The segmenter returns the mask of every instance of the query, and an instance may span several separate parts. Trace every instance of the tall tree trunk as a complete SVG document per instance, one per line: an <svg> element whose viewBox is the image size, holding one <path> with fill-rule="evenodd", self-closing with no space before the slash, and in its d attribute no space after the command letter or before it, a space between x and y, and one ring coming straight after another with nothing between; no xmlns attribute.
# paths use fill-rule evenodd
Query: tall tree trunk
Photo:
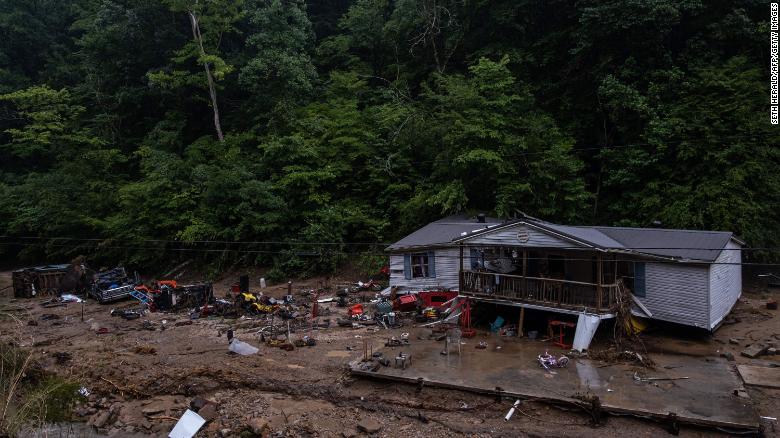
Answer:
<svg viewBox="0 0 780 438"><path fill-rule="evenodd" d="M217 135L220 142L224 142L224 138L221 127L215 84L208 62L204 60L203 64L207 79L210 97L212 105L214 117L214 123ZM196 15L192 11L188 11L192 28L193 37L198 44L201 56L201 57L205 58L206 53L203 44L202 37Z"/></svg>

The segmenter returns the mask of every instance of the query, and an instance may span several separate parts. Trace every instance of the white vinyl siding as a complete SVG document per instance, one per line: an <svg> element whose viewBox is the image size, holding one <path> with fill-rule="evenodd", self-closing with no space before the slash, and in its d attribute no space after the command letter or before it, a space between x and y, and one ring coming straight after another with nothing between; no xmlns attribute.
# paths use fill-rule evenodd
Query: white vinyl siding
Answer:
<svg viewBox="0 0 780 438"><path fill-rule="evenodd" d="M709 267L709 288L710 292L709 327L711 329L715 328L731 310L734 305L741 295L742 289L741 254L740 245L731 240L725 247L714 263Z"/></svg>
<svg viewBox="0 0 780 438"><path fill-rule="evenodd" d="M659 262L645 262L645 295L642 299L642 303L652 312L653 318L676 323L704 328L709 328L709 270L707 266Z"/></svg>
<svg viewBox="0 0 780 438"><path fill-rule="evenodd" d="M490 232L464 240L463 243L469 246L481 245L490 246L513 246L535 248L568 248L581 246L568 239L560 238L554 235L523 224L515 225L503 229ZM525 242L518 241L518 232L528 236L528 240Z"/></svg>
<svg viewBox="0 0 780 438"><path fill-rule="evenodd" d="M429 250L434 252L435 277L418 278L406 279L404 273L404 254L390 254L390 286L401 286L407 289L414 290L422 290L441 287L446 289L457 290L459 286L459 259L460 255L459 248L441 248ZM468 264L468 259L463 262Z"/></svg>

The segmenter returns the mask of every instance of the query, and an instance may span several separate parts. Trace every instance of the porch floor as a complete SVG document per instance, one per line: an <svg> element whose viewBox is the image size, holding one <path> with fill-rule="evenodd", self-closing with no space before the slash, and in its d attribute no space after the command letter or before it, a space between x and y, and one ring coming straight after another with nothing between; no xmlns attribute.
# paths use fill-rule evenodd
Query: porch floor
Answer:
<svg viewBox="0 0 780 438"><path fill-rule="evenodd" d="M651 356L657 365L656 370L646 371L641 367L620 364L605 366L601 363L585 359L572 359L567 368L556 369L554 374L546 371L537 365L536 356L549 348L551 354L559 355L564 352L546 342L479 334L476 338L464 339L460 354L451 346L451 355L442 355L443 342L416 339L420 329L411 331L411 345L401 348L385 348L381 350L391 361L400 352L411 354L411 364L406 368L382 367L376 372L360 370L360 360L350 363L352 374L415 384L421 377L427 385L492 394L501 386L504 396L514 398L538 398L564 402L574 401L575 394L589 393L599 397L604 411L665 419L671 413L676 414L678 423L756 431L759 427L759 419L750 400L733 395L733 390L744 387L725 359L656 354ZM635 371L640 376L659 378L689 377L684 380L656 380L652 382L635 381ZM474 349L480 340L486 340L489 346L484 350Z"/></svg>

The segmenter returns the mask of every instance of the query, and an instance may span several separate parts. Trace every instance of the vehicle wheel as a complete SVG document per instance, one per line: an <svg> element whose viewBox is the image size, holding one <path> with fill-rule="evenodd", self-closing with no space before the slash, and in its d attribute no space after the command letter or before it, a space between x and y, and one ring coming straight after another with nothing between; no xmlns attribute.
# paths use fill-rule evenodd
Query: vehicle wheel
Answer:
<svg viewBox="0 0 780 438"><path fill-rule="evenodd" d="M383 288L381 284L376 284L372 285L372 290L376 292L378 292L382 290Z"/></svg>
<svg viewBox="0 0 780 438"><path fill-rule="evenodd" d="M558 363L560 367L565 367L567 366L569 361L568 357L564 356L563 356L558 359Z"/></svg>

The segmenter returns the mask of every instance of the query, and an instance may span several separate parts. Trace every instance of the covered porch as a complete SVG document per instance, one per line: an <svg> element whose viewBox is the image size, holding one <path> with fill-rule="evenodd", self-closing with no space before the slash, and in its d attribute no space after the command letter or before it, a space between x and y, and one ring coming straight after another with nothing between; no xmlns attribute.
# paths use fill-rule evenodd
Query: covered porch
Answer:
<svg viewBox="0 0 780 438"><path fill-rule="evenodd" d="M514 304L524 304L579 313L608 314L614 311L619 281L629 289L633 286L634 274L633 263L618 260L615 254L606 254L599 251L576 249L529 248L516 246L482 245L460 245L459 291L461 295L473 297L479 299L508 301Z"/></svg>

